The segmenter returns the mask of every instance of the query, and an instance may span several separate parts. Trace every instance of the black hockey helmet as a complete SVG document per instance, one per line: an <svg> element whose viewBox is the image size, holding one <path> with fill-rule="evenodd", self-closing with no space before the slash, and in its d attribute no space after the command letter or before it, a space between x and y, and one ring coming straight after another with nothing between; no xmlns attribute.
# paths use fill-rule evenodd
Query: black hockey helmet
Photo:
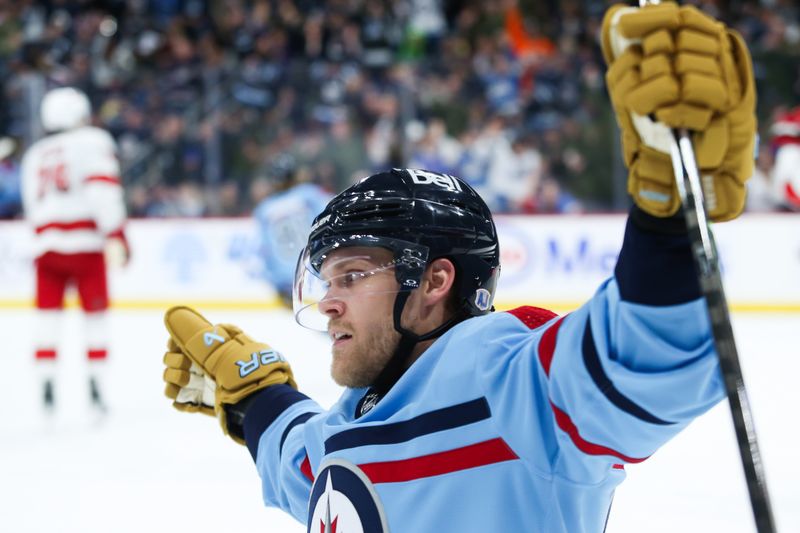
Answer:
<svg viewBox="0 0 800 533"><path fill-rule="evenodd" d="M496 230L491 213L485 202L467 183L453 176L417 169L392 169L366 178L335 196L313 222L306 249L305 265L298 265L298 269L308 268L318 273L324 259L330 251L347 246L376 246L386 248L394 252L396 276L402 290L412 290L418 287L426 265L432 260L444 257L452 261L456 268L456 288L462 311L466 316L484 315L491 311L499 269L499 248Z"/></svg>
<svg viewBox="0 0 800 533"><path fill-rule="evenodd" d="M319 312L307 313L326 298L327 284L320 271L328 254L340 248L356 246L382 247L393 252L392 263L379 268L392 267L400 287L395 297L393 312L394 329L400 333L400 339L390 359L371 385L370 393L380 397L388 391L404 372L416 343L440 336L465 318L491 313L497 279L499 275L499 248L496 230L491 213L484 201L468 184L453 176L417 169L394 169L367 177L336 196L313 222L307 245L301 254L296 270L293 298L296 320L306 326L305 317L321 317L321 330L327 326L327 319ZM432 330L421 334L410 331L401 324L402 312L412 290L420 286L422 276L429 262L438 258L446 258L452 261L456 270L455 288L460 307L449 319ZM320 291L312 290L318 280ZM307 297L316 292L317 297Z"/></svg>

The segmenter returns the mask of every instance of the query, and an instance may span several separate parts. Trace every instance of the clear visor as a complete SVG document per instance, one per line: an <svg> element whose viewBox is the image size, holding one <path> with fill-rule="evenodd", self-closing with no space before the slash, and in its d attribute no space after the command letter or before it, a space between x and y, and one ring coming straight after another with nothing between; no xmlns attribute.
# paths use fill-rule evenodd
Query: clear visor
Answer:
<svg viewBox="0 0 800 533"><path fill-rule="evenodd" d="M296 321L302 326L317 331L327 331L329 319L337 313L337 306L347 305L356 300L362 305L369 305L366 299L385 294L398 293L401 289L395 275L395 269L405 261L401 258L378 263L373 256L365 255L351 254L324 259L318 273L311 263L307 247L301 254L296 268L293 289L293 308Z"/></svg>

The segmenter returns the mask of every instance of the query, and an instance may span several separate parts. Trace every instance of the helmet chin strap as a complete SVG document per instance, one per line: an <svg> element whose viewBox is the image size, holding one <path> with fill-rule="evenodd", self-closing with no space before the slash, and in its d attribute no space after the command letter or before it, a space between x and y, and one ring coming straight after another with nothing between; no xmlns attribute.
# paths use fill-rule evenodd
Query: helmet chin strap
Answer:
<svg viewBox="0 0 800 533"><path fill-rule="evenodd" d="M393 311L394 329L402 335L392 356L372 385L371 390L382 396L386 394L404 373L412 351L419 342L439 337L452 327L466 318L463 313L459 312L439 326L424 334L417 334L402 327L401 322L402 312L411 293L410 289L398 292L395 301Z"/></svg>

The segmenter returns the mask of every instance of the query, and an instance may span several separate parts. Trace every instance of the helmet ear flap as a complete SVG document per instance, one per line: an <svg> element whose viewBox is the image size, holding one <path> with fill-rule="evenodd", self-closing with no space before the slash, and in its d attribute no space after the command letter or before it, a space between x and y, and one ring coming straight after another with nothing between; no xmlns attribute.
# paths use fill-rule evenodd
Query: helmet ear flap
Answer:
<svg viewBox="0 0 800 533"><path fill-rule="evenodd" d="M494 310L493 303L496 292L496 286L500 271L500 265L493 266L477 256L471 255L466 255L455 258L451 258L456 266L457 273L456 288L459 298L463 306L470 316L476 316L486 314Z"/></svg>

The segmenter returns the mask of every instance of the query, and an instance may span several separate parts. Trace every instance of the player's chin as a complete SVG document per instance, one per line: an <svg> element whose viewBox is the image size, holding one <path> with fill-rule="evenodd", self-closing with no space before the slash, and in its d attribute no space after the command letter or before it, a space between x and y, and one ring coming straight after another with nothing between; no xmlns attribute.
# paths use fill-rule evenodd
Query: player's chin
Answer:
<svg viewBox="0 0 800 533"><path fill-rule="evenodd" d="M371 382L371 372L361 364L360 365L355 354L351 351L343 349L339 351L334 351L331 367L331 375L333 379L338 385L351 388L359 388L368 387Z"/></svg>
<svg viewBox="0 0 800 533"><path fill-rule="evenodd" d="M348 351L346 347L334 345L332 349L331 375L337 384L348 386L342 382L349 381L350 370L352 363Z"/></svg>
<svg viewBox="0 0 800 533"><path fill-rule="evenodd" d="M360 382L348 366L342 364L334 358L331 368L331 376L336 384L344 387L355 388L361 388Z"/></svg>

